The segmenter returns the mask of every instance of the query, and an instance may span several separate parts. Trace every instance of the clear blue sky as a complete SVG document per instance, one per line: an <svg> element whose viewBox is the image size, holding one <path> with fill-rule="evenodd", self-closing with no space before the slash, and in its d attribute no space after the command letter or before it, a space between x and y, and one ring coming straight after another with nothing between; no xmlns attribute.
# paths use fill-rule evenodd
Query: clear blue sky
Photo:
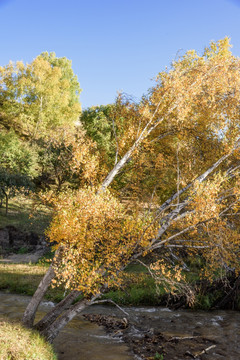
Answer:
<svg viewBox="0 0 240 360"><path fill-rule="evenodd" d="M201 53L210 40L218 40L226 36L231 37L233 55L240 56L240 0L64 0L0 0L0 18L1 38L0 65L5 65L10 61L22 60L26 62L30 62L43 51L54 51L58 57L65 56L72 60L73 69L77 76L83 91L80 98L83 108L94 105L106 104L113 102L118 90L129 94L138 99L153 85L151 79L168 66L178 53L182 54L189 49L195 49Z"/></svg>

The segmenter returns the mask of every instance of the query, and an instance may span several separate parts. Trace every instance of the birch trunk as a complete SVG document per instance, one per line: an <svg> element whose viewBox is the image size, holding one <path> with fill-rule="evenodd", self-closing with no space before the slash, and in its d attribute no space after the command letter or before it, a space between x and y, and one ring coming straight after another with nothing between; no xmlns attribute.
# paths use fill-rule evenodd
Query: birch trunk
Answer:
<svg viewBox="0 0 240 360"><path fill-rule="evenodd" d="M35 329L41 331L50 326L51 322L52 323L72 304L74 300L76 300L80 293L79 291L73 291L69 294L59 303L50 311L36 324L34 326Z"/></svg>
<svg viewBox="0 0 240 360"><path fill-rule="evenodd" d="M53 268L51 264L47 272L41 281L36 291L30 301L24 313L22 320L23 325L27 327L32 328L34 323L36 312L38 308L38 307L42 300L52 280L55 276L55 273ZM61 254L63 250L64 249L60 248L56 251L55 257L55 261L59 261Z"/></svg>
<svg viewBox="0 0 240 360"><path fill-rule="evenodd" d="M99 295L93 296L91 300L87 300L85 299L81 301L70 307L63 315L59 317L51 324L40 332L40 334L44 336L47 340L48 342L52 343L53 341L57 336L61 330L63 328L77 315L79 314L85 309L93 304L93 302L102 294L97 294Z"/></svg>
<svg viewBox="0 0 240 360"><path fill-rule="evenodd" d="M23 325L32 329L35 318L36 312L40 303L42 300L51 282L55 275L55 274L53 269L51 265L49 269L41 281L37 289L27 307L24 313L22 320Z"/></svg>

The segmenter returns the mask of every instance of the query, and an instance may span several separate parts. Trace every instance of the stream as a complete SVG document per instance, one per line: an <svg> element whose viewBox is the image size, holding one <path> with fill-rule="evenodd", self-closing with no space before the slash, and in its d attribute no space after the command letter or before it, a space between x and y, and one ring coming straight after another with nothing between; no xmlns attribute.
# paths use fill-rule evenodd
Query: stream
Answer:
<svg viewBox="0 0 240 360"><path fill-rule="evenodd" d="M130 322L131 326L128 332L128 337L132 339L136 343L141 337L140 329L150 333L155 331L159 331L170 339L175 339L173 343L169 343L174 351L169 359L190 359L192 358L181 353L181 348L177 349L178 343L183 343L187 338L191 337L204 339L208 345L213 347L208 353L196 358L198 359L235 360L240 360L240 313L235 311L215 311L209 312L199 311L181 310L173 311L167 308L157 307L123 307L129 314L128 318ZM123 342L121 336L114 336L107 334L103 327L85 320L82 316L78 316L62 331L54 342L54 346L58 355L59 360L125 360L141 359L140 357L134 356L127 345ZM29 297L25 296L9 294L0 292L0 313L14 319L20 319L25 308L29 301ZM121 318L126 316L119 309L114 307L97 305L89 308L83 313L99 314L115 316ZM40 307L37 317L38 319L54 304L50 302L43 302ZM204 345L199 343L200 349L204 349ZM182 341L176 340L178 337L183 339ZM170 357L166 355L166 360Z"/></svg>

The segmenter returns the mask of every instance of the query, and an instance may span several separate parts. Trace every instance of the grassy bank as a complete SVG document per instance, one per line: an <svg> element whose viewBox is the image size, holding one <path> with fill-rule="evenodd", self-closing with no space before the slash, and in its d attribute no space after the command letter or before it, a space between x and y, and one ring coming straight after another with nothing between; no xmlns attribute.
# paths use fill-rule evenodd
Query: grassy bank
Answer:
<svg viewBox="0 0 240 360"><path fill-rule="evenodd" d="M32 231L41 235L45 231L49 224L51 217L50 210L46 207L39 204L36 208L36 205L32 199L23 195L18 196L10 199L9 204L8 215L6 215L4 201L2 207L0 207L0 228L10 225L14 226L22 231Z"/></svg>
<svg viewBox="0 0 240 360"><path fill-rule="evenodd" d="M123 277L121 285L119 289L113 289L106 294L104 298L109 298L122 305L156 305L160 304L160 298L156 291L156 287L152 278L148 276L149 275L142 271L137 264L136 266L130 266L127 270ZM47 270L47 266L40 264L0 264L0 290L7 291L7 292L21 294L31 296L33 295L39 283ZM52 288L50 287L45 296L46 299L57 302L63 298L64 290L58 287Z"/></svg>
<svg viewBox="0 0 240 360"><path fill-rule="evenodd" d="M157 290L154 281L140 265L130 265L127 269L122 278L119 288L112 288L109 292L104 295L104 298L110 298L120 305L137 306L158 306L187 307L187 303L184 294L175 297L166 293L162 287ZM39 283L46 272L48 267L43 264L0 264L0 290L12 293L22 294L32 296L37 288ZM195 284L196 294L196 300L193 309L209 310L221 301L228 293L234 287L234 283L236 279L232 278L229 283L217 281L212 284L206 281L198 282ZM64 289L60 287L51 288L50 286L44 298L58 303L63 297L64 293ZM237 288L230 302L225 308L240 310L240 293Z"/></svg>
<svg viewBox="0 0 240 360"><path fill-rule="evenodd" d="M0 360L12 360L16 359L19 360L56 360L57 358L53 350L52 346L48 343L36 332L31 331L22 327L19 323L15 322L9 322L9 320L1 316L0 321Z"/></svg>
<svg viewBox="0 0 240 360"><path fill-rule="evenodd" d="M12 293L22 294L32 296L37 288L42 278L47 271L47 267L42 265L20 264L0 264L0 290L6 291ZM45 296L46 299L57 302L61 300L63 297L64 290L60 288L55 288L53 289L50 287Z"/></svg>

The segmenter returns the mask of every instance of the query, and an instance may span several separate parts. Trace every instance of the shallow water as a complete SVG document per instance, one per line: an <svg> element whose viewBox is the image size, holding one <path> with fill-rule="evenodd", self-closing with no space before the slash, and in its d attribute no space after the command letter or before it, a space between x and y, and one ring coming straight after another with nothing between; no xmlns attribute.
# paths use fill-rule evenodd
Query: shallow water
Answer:
<svg viewBox="0 0 240 360"><path fill-rule="evenodd" d="M73 319L70 323L59 335L54 342L54 346L58 355L58 360L130 360L134 358L125 344L119 340L107 335L103 328L95 324L89 322L79 317ZM21 319L23 313L30 298L24 296L0 293L0 314L3 314L13 319ZM44 302L41 306L37 318L40 318L42 314L48 310L53 304L50 302Z"/></svg>
<svg viewBox="0 0 240 360"><path fill-rule="evenodd" d="M207 356L206 359L227 360L240 360L240 313L231 311L216 311L210 312L182 310L173 311L167 308L156 307L123 307L129 313L129 317L131 322L145 329L149 329L153 328L158 330L166 336L177 336L181 337L198 336L202 336L213 341L216 346ZM77 317L62 331L54 343L59 356L59 360L128 360L135 359L125 344L120 340L106 334L103 328L96 325L85 320L81 317ZM4 314L12 318L16 318L20 319L25 308L30 298L24 296L0 293L0 313ZM94 306L87 309L86 313L94 313L108 315L115 315L119 317L127 317L119 309L107 306ZM54 304L45 302L41 305L39 317L43 312L48 310ZM136 327L132 326L131 337L138 337L139 333Z"/></svg>
<svg viewBox="0 0 240 360"><path fill-rule="evenodd" d="M146 330L156 329L166 336L175 337L203 337L213 342L217 346L206 355L206 359L222 360L240 360L240 313L236 311L222 311L224 310L212 311L170 310L171 309L160 307L123 307L129 313L129 317L132 323ZM91 313L99 313L107 315L113 315L113 311L116 316L123 316L119 310L115 308L105 307L91 307ZM137 338L140 335L137 329L132 326L132 336ZM175 359L181 359L176 356Z"/></svg>

